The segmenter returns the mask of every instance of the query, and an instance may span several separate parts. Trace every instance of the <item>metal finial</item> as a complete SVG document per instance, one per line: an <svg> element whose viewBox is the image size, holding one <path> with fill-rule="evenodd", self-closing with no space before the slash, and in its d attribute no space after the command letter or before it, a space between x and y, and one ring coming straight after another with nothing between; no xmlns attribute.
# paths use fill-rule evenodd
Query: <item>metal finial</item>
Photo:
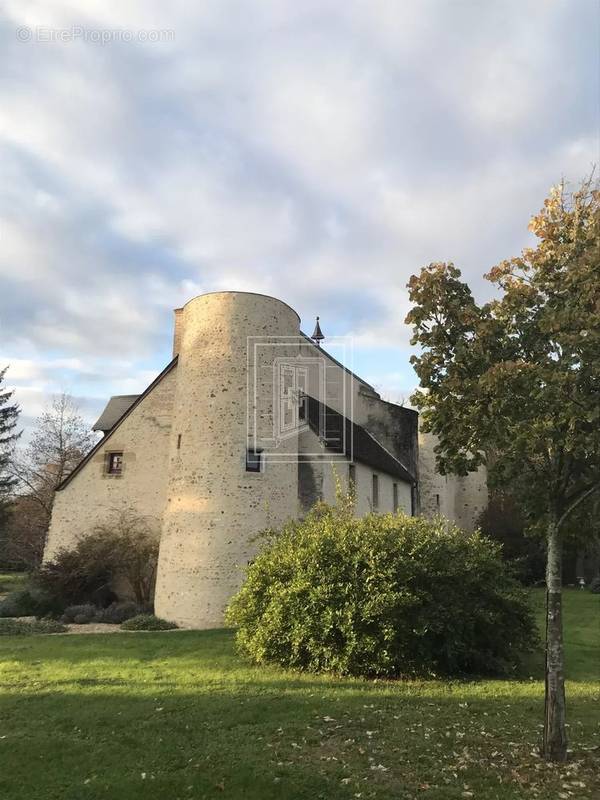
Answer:
<svg viewBox="0 0 600 800"><path fill-rule="evenodd" d="M322 332L319 322L319 316L316 317L316 322L314 331L311 337L315 342L317 346L320 346L320 342L325 338Z"/></svg>

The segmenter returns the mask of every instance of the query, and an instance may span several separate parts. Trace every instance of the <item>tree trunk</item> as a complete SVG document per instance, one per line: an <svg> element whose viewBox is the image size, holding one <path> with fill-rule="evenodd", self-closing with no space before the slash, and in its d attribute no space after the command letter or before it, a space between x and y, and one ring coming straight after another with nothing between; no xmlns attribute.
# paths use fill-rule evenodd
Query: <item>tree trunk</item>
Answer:
<svg viewBox="0 0 600 800"><path fill-rule="evenodd" d="M552 761L565 761L567 756L566 717L566 706L564 680L564 660L562 610L562 544L557 521L552 521L548 531L548 544L546 579L547 591L546 614L546 660L545 683L545 709L543 754L546 759Z"/></svg>

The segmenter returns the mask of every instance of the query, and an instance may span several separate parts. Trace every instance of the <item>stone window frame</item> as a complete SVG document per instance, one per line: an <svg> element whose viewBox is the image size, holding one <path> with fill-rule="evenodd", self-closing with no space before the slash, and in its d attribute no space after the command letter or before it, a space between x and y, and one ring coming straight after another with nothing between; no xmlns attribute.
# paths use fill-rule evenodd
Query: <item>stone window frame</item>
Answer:
<svg viewBox="0 0 600 800"><path fill-rule="evenodd" d="M260 474L264 472L264 468L265 460L263 454L263 448L247 447L245 457L245 469L247 473Z"/></svg>
<svg viewBox="0 0 600 800"><path fill-rule="evenodd" d="M119 478L123 476L125 464L124 455L124 450L111 450L105 452L105 469L104 471L106 476L112 478ZM118 457L120 458L120 469L114 469L113 460Z"/></svg>

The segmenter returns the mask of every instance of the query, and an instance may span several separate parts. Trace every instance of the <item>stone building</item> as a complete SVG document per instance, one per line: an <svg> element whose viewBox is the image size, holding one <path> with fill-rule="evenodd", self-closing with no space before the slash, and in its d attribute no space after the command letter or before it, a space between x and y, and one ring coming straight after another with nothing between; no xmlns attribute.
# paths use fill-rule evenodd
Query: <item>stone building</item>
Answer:
<svg viewBox="0 0 600 800"><path fill-rule="evenodd" d="M132 509L154 522L160 541L155 600L156 613L183 626L206 628L222 625L224 607L242 580L244 566L256 555L256 532L302 516L319 499L335 503L337 487L354 486L358 516L370 511L441 514L469 529L488 499L483 475L447 479L435 473L431 440L419 438L417 412L383 400L373 388L320 346L322 336L318 323L312 338L301 332L299 315L284 302L264 295L242 292L218 292L197 296L175 312L173 359L142 394L112 397L95 426L104 436L61 485L56 494L45 556L46 560L122 508ZM329 352L341 343L328 340Z"/></svg>

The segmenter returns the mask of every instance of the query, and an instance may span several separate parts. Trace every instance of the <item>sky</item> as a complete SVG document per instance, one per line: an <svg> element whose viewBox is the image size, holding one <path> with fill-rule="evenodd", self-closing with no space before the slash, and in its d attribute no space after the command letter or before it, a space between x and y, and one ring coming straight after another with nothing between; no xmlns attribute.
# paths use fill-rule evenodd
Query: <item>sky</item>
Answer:
<svg viewBox="0 0 600 800"><path fill-rule="evenodd" d="M27 429L54 393L65 391L77 398L83 416L92 423L111 394L140 393L171 358L172 309L206 290L243 290L275 295L297 310L309 335L318 313L325 336L350 336L354 344L353 368L388 399L405 401L414 387L409 330L403 321L409 307L406 282L430 261L454 261L480 301L492 294L482 274L534 242L526 226L551 186L563 178L576 184L599 159L599 57L600 7L595 0L422 0L418 2L278 0L187 2L176 0L1 0L0 5L0 363L11 365L6 378L22 408L22 425Z"/></svg>

